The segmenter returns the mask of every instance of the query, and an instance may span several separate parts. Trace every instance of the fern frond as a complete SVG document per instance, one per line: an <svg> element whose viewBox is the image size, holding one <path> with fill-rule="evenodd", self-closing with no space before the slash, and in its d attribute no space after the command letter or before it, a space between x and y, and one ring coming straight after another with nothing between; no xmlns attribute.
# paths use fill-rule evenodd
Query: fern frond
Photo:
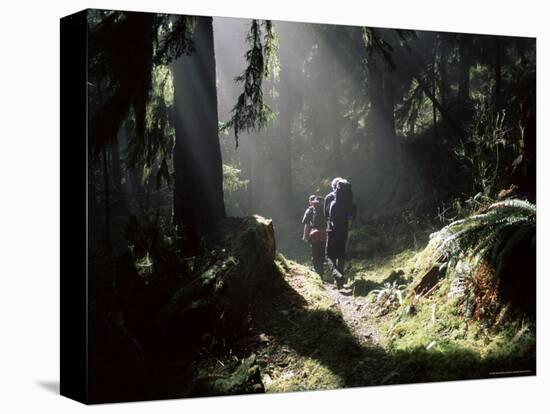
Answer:
<svg viewBox="0 0 550 414"><path fill-rule="evenodd" d="M449 269L452 263L457 263L460 255L466 254L473 259L474 269L484 260L496 269L495 275L500 276L511 252L527 237L534 237L535 232L536 206L528 201L516 199L509 199L495 203L488 207L486 211L451 223L438 232L430 235L431 241L439 251L446 254Z"/></svg>
<svg viewBox="0 0 550 414"><path fill-rule="evenodd" d="M506 209L517 209L525 212L531 214L536 214L536 205L525 200L515 199L510 199L494 203L490 207L489 205L489 210L501 209L505 208Z"/></svg>

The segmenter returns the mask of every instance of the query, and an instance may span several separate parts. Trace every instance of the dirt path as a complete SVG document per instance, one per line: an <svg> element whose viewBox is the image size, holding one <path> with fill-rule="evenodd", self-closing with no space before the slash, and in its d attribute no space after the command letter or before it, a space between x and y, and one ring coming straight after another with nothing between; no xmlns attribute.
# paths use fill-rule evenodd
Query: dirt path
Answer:
<svg viewBox="0 0 550 414"><path fill-rule="evenodd" d="M324 286L329 296L339 308L342 313L343 318L353 334L354 334L360 343L364 345L378 345L379 341L379 333L369 323L369 319L371 311L371 304L369 304L366 296L353 296L351 290L340 290L336 289L335 285L330 283L325 282Z"/></svg>
<svg viewBox="0 0 550 414"><path fill-rule="evenodd" d="M308 268L294 262L287 262L282 279L263 296L253 311L254 329L257 344L253 350L256 355L263 374L263 382L268 392L276 392L338 388L382 384L391 368L384 351L378 344L378 334L368 324L369 307L365 297L352 297L350 292L340 292L331 284L325 283Z"/></svg>

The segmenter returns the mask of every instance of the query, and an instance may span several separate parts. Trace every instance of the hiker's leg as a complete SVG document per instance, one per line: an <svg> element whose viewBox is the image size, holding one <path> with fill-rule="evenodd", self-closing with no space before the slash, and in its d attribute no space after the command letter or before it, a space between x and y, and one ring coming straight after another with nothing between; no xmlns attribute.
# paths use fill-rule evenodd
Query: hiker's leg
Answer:
<svg viewBox="0 0 550 414"><path fill-rule="evenodd" d="M316 243L311 242L310 244L311 248L311 256L313 267L316 268L317 258Z"/></svg>
<svg viewBox="0 0 550 414"><path fill-rule="evenodd" d="M343 249L339 252L337 260L337 266L338 270L342 275L344 274L345 264L345 250L344 252Z"/></svg>
<svg viewBox="0 0 550 414"><path fill-rule="evenodd" d="M334 277L334 272L336 269L336 258L335 254L334 237L333 232L329 232L326 245L326 257L329 270Z"/></svg>
<svg viewBox="0 0 550 414"><path fill-rule="evenodd" d="M342 245L341 240L341 236L340 234L335 232L333 238L331 248L332 246L331 251L333 259L334 264L339 273L343 273L340 265L341 259Z"/></svg>
<svg viewBox="0 0 550 414"><path fill-rule="evenodd" d="M338 238L337 261L337 267L339 271L342 275L344 274L345 266L346 249L347 235L347 231L343 232L339 234L340 237Z"/></svg>
<svg viewBox="0 0 550 414"><path fill-rule="evenodd" d="M337 267L338 249L338 245L337 243L338 239L338 235L333 231L331 231L327 243L327 261L329 269L332 275L336 282L338 288L341 288L343 285L343 277Z"/></svg>
<svg viewBox="0 0 550 414"><path fill-rule="evenodd" d="M336 269L336 258L333 253L332 253L330 244L327 244L327 253L326 258L328 267L330 271L333 275L334 277L334 272Z"/></svg>
<svg viewBox="0 0 550 414"><path fill-rule="evenodd" d="M321 243L313 243L312 245L312 249L313 263L315 271L321 276L323 275L324 260L325 252L325 246L323 242L319 242Z"/></svg>

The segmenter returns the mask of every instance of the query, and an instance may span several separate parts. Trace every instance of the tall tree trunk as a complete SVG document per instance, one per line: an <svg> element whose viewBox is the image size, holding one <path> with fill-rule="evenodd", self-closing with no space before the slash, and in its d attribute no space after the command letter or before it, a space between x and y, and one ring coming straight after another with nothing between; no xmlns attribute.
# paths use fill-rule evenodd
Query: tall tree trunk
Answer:
<svg viewBox="0 0 550 414"><path fill-rule="evenodd" d="M434 37L433 55L432 64L432 74L431 72L432 80L432 93L435 98L436 96L436 88L437 84L436 79L436 72L437 50L437 37ZM437 125L437 109L435 105L432 100L433 124L433 132L434 140L436 141L438 136Z"/></svg>
<svg viewBox="0 0 550 414"><path fill-rule="evenodd" d="M291 64L292 58L292 32L282 24L281 27L282 32L281 35L281 86L279 102L280 108L280 179L282 200L285 206L289 207L292 201L291 148L291 140L293 113L294 106L292 86L294 75L294 70Z"/></svg>
<svg viewBox="0 0 550 414"><path fill-rule="evenodd" d="M444 37L439 36L440 41L439 54L438 64L439 74L439 83L440 101L443 107L446 107L447 103L448 89L447 58L448 60L448 38Z"/></svg>
<svg viewBox="0 0 550 414"><path fill-rule="evenodd" d="M496 36L494 40L494 66L495 80L494 99L494 103L495 107L499 112L502 108L501 96L502 80L502 54L501 49L502 49L500 37Z"/></svg>
<svg viewBox="0 0 550 414"><path fill-rule="evenodd" d="M123 170L125 179L124 194L128 207L128 211L132 214L137 214L144 213L145 209L143 201L142 180L143 169L133 165L130 165L127 159L125 159ZM121 127L121 132L119 136L123 152L128 154L128 148L134 132L127 123L123 123Z"/></svg>
<svg viewBox="0 0 550 414"><path fill-rule="evenodd" d="M329 122L328 126L329 136L332 140L332 155L333 165L336 175L343 175L341 171L342 165L340 131L340 120L338 114L338 101L336 67L336 63L333 58L327 66L328 73L327 74L327 86L329 95L327 102L327 119Z"/></svg>
<svg viewBox="0 0 550 414"><path fill-rule="evenodd" d="M447 107L449 92L448 70L449 40L448 35L439 33L436 38L439 40L439 52L437 61L437 65L439 81L438 85L439 95L439 100L443 108ZM447 117L441 115L440 120L441 129L446 130L448 125ZM437 107L435 103L432 99L432 104L436 109Z"/></svg>
<svg viewBox="0 0 550 414"><path fill-rule="evenodd" d="M189 252L197 249L203 237L211 241L217 239L220 221L225 218L225 208L223 196L223 180L222 163L218 132L215 60L212 23L212 17L197 17L196 26L193 37L196 50L191 56L182 55L173 65L174 81L175 140L174 157L175 182L174 197L174 221L183 232L186 247Z"/></svg>
<svg viewBox="0 0 550 414"><path fill-rule="evenodd" d="M122 178L122 172L120 158L119 141L117 138L110 146L110 155L111 159L112 171L113 189L118 192L119 192L121 188Z"/></svg>
<svg viewBox="0 0 550 414"><path fill-rule="evenodd" d="M400 158L400 152L396 141L394 110L394 96L389 73L383 65L382 57L377 54L373 54L369 57L367 65L369 79L368 86L371 105L368 120L373 150L369 162L370 166L368 174L372 174L374 187L368 190L380 206L389 201L397 180Z"/></svg>
<svg viewBox="0 0 550 414"><path fill-rule="evenodd" d="M132 202L131 188L128 163L121 154L127 154L128 150L128 129L126 123L123 123L120 128L117 137L114 150L112 151L113 163L113 173L117 186L119 192L118 197L125 211L134 213Z"/></svg>
<svg viewBox="0 0 550 414"><path fill-rule="evenodd" d="M427 64L421 58L411 51L409 49L408 55L413 66L411 74L418 83L425 95L430 99L441 115L441 119L445 121L449 125L457 132L460 137L464 137L464 132L459 122L446 108L436 97L432 92L432 86L425 81L424 77L420 75ZM444 92L445 88L442 88L442 98L446 95Z"/></svg>
<svg viewBox="0 0 550 414"><path fill-rule="evenodd" d="M369 85L371 103L371 107L369 119L375 141L379 148L380 155L385 156L389 155L389 152L395 148L396 140L395 131L394 104L393 93L388 75L383 67L381 57L377 57L369 60L376 61L369 69L370 80ZM384 160L380 160L384 164Z"/></svg>
<svg viewBox="0 0 550 414"><path fill-rule="evenodd" d="M472 41L470 35L463 35L459 37L459 54L458 77L458 94L457 98L461 109L466 108L467 102L470 96L470 78L471 56Z"/></svg>

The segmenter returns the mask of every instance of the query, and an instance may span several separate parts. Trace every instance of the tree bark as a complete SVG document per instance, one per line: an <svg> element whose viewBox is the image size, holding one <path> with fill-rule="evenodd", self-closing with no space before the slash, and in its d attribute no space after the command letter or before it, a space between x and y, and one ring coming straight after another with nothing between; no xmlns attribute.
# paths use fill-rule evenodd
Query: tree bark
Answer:
<svg viewBox="0 0 550 414"><path fill-rule="evenodd" d="M472 43L471 39L468 35L464 35L459 38L459 54L458 77L458 94L457 98L461 108L466 108L466 103L470 96L470 78L471 56L471 51Z"/></svg>
<svg viewBox="0 0 550 414"><path fill-rule="evenodd" d="M173 63L174 83L175 139L174 158L175 181L174 198L174 223L179 226L185 239L184 247L191 252L199 247L201 239L205 238L209 241L217 240L220 221L225 218L225 208L223 196L223 178L221 152L219 143L216 86L215 59L212 23L212 17L197 17L196 26L193 37L196 50L191 56L183 55Z"/></svg>
<svg viewBox="0 0 550 414"><path fill-rule="evenodd" d="M499 112L502 108L501 96L502 80L502 61L501 42L500 37L495 37L494 42L494 64L495 80L494 99L495 107Z"/></svg>
<svg viewBox="0 0 550 414"><path fill-rule="evenodd" d="M368 120L372 142L372 148L369 172L368 173L372 178L371 182L375 188L369 189L369 193L380 206L389 202L394 185L399 179L398 174L400 159L400 151L398 147L395 130L394 105L394 93L391 83L390 76L383 65L383 59L378 53L373 53L368 60L367 66L369 79L368 86L370 101L370 109Z"/></svg>
<svg viewBox="0 0 550 414"><path fill-rule="evenodd" d="M441 115L443 120L447 122L458 134L460 137L464 137L464 132L455 118L447 111L445 106L438 100L432 91L432 87L426 82L420 74L427 65L421 58L409 50L408 55L412 64L412 77L416 80L426 96L430 99ZM442 97L446 96L442 91ZM444 68L440 69L444 71Z"/></svg>
<svg viewBox="0 0 550 414"><path fill-rule="evenodd" d="M112 171L113 189L118 192L121 190L122 178L122 172L120 158L119 141L117 138L110 146L110 155L111 159Z"/></svg>
<svg viewBox="0 0 550 414"><path fill-rule="evenodd" d="M292 197L292 177L291 170L292 166L291 159L291 138L294 103L292 97L293 91L291 90L293 79L292 57L291 52L293 47L292 42L291 31L286 29L283 24L282 28L281 41L281 87L279 103L280 108L280 189L284 205L288 207L291 203Z"/></svg>
<svg viewBox="0 0 550 414"><path fill-rule="evenodd" d="M328 129L330 136L332 139L332 158L335 171L335 175L343 175L341 171L342 166L341 155L340 124L338 114L338 101L336 67L336 63L333 58L330 65L327 65L327 85L329 96L328 95L327 115L327 119L329 122Z"/></svg>
<svg viewBox="0 0 550 414"><path fill-rule="evenodd" d="M440 83L439 81L440 100L443 107L446 107L447 103L448 89L447 58L448 60L448 39L444 37L440 37L440 43L438 65Z"/></svg>

